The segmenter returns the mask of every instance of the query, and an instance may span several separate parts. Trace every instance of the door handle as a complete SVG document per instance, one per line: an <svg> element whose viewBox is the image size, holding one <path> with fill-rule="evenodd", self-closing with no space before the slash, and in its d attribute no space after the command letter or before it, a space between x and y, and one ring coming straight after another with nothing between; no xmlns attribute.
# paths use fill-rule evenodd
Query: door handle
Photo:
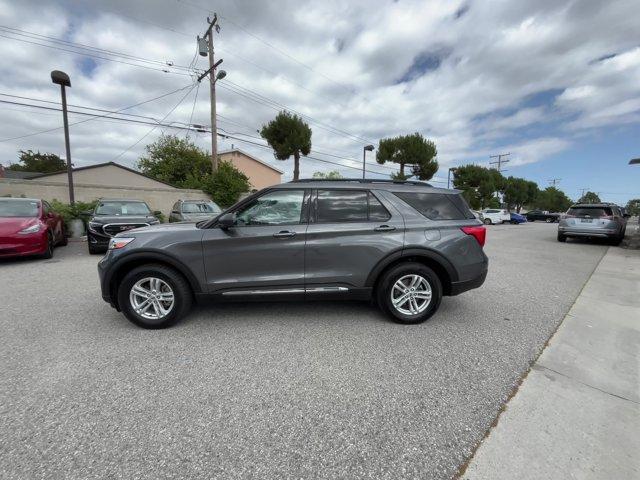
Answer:
<svg viewBox="0 0 640 480"><path fill-rule="evenodd" d="M375 231L381 231L379 232L389 231L393 231L397 228L395 226L385 225L381 225L379 226L374 228Z"/></svg>
<svg viewBox="0 0 640 480"><path fill-rule="evenodd" d="M288 231L281 231L276 233L275 234L274 232L273 237L278 238L290 238L295 236L296 234L296 232Z"/></svg>

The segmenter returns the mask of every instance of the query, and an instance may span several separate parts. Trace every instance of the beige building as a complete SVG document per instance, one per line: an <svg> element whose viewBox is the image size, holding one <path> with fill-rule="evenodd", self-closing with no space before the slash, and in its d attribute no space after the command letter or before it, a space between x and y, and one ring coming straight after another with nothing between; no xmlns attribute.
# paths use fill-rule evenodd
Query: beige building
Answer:
<svg viewBox="0 0 640 480"><path fill-rule="evenodd" d="M281 177L284 172L253 156L239 149L233 149L219 152L219 158L223 161L230 161L234 166L248 177L253 189L258 190L270 186L281 183Z"/></svg>
<svg viewBox="0 0 640 480"><path fill-rule="evenodd" d="M73 168L74 195L77 201L89 202L99 198L118 198L139 199L145 201L153 211L158 210L168 217L174 203L180 199L204 199L209 198L202 190L180 189L168 184L151 178L137 171L113 162L108 162L90 166ZM49 200L56 199L65 203L69 200L67 176L67 171L61 172L35 175L27 178L4 178L0 177L0 197L4 195L19 196Z"/></svg>

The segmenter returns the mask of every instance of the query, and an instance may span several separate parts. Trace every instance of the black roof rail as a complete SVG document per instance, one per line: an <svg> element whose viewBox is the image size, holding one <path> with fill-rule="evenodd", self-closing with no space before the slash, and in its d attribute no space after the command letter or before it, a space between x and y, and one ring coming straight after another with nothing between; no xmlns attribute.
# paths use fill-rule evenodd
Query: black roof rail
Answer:
<svg viewBox="0 0 640 480"><path fill-rule="evenodd" d="M404 180L382 179L367 179L351 178L329 179L325 178L319 179L307 178L303 179L293 180L288 183L301 183L324 182L350 182L366 184L378 183L391 184L402 184L418 186L433 187L431 184L422 181Z"/></svg>

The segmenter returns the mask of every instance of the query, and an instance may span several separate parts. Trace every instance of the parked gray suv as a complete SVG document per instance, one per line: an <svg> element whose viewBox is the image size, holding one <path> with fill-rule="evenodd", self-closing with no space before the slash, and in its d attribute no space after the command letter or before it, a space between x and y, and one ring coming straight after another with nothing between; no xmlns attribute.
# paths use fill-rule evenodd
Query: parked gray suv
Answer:
<svg viewBox="0 0 640 480"><path fill-rule="evenodd" d="M486 229L474 216L458 191L436 188L424 182L349 180L338 181L300 180L267 188L241 201L214 219L196 224L181 223L157 225L129 231L111 238L109 250L98 266L103 298L135 324L145 328L162 328L172 325L187 313L194 299L206 296L220 300L343 299L372 299L395 321L406 324L420 323L436 313L443 295L455 295L484 284L489 261L483 251Z"/></svg>
<svg viewBox="0 0 640 480"><path fill-rule="evenodd" d="M558 228L557 240L564 243L568 237L606 238L614 245L619 245L625 236L628 215L619 206L609 203L601 203L597 204L576 204L570 207L568 211L561 217Z"/></svg>

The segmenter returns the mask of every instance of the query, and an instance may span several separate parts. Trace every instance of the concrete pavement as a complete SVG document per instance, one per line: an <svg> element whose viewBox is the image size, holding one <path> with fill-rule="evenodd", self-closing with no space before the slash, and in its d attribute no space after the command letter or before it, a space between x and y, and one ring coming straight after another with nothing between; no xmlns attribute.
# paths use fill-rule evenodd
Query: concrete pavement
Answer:
<svg viewBox="0 0 640 480"><path fill-rule="evenodd" d="M640 382L640 251L610 248L594 272L565 319L492 429L475 454L462 478L469 480L530 479L640 479Z"/></svg>

